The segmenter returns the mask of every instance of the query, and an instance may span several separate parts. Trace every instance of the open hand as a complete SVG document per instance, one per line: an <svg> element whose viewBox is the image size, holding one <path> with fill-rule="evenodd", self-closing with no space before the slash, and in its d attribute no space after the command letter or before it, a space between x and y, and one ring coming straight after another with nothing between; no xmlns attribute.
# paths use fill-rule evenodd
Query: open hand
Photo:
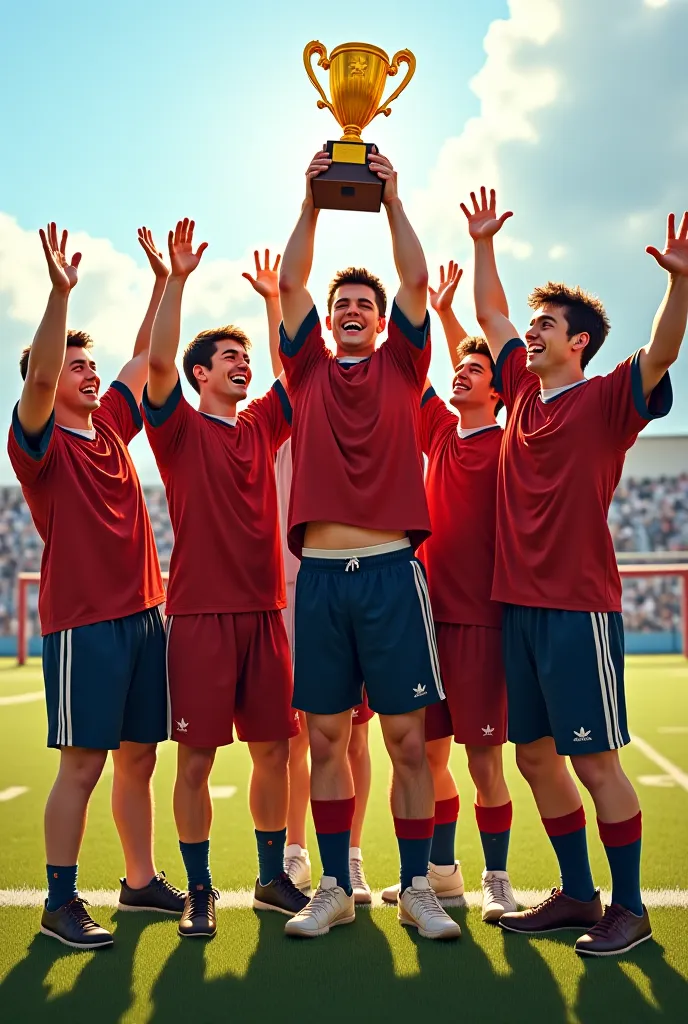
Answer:
<svg viewBox="0 0 688 1024"><path fill-rule="evenodd" d="M384 183L384 187L382 201L386 205L394 199L398 198L397 177L397 173L393 167L391 161L386 157L379 153L375 147L374 151L368 155L368 163L369 169L379 177Z"/></svg>
<svg viewBox="0 0 688 1024"><path fill-rule="evenodd" d="M169 269L165 263L162 252L158 251L151 232L147 227L143 226L138 229L138 239L140 244L144 250L156 278L166 278L169 274Z"/></svg>
<svg viewBox="0 0 688 1024"><path fill-rule="evenodd" d="M449 262L446 277L445 276L444 266L440 266L440 282L437 290L429 287L430 302L433 309L438 313L450 309L452 304L455 292L458 284L462 276L463 271L454 260Z"/></svg>
<svg viewBox="0 0 688 1024"><path fill-rule="evenodd" d="M168 237L168 244L172 276L186 278L196 269L206 248L208 243L201 243L196 252L193 252L193 234L195 226L195 221L185 218L177 223L175 232L170 231Z"/></svg>
<svg viewBox="0 0 688 1024"><path fill-rule="evenodd" d="M48 266L50 277L53 287L57 290L68 294L77 283L78 279L78 267L82 257L81 253L74 253L70 262L67 258L66 251L68 236L67 230L63 230L59 243L56 222L50 222L47 226L46 230L40 229L39 233Z"/></svg>
<svg viewBox="0 0 688 1024"><path fill-rule="evenodd" d="M677 235L675 227L675 217L673 213L668 215L667 226L667 237L664 251L659 251L656 247L648 246L645 250L654 257L658 264L670 274L680 276L688 276L688 212L685 211Z"/></svg>
<svg viewBox="0 0 688 1024"><path fill-rule="evenodd" d="M489 195L489 202L484 185L480 190L480 201L479 203L474 192L470 194L473 206L473 212L463 203L459 204L467 219L470 236L475 240L493 237L501 228L507 219L514 215L511 211L505 212L499 218L496 213L496 203L495 190L491 189Z"/></svg>
<svg viewBox="0 0 688 1024"><path fill-rule="evenodd" d="M306 171L306 199L312 203L313 199L311 185L312 180L320 174L327 170L332 162L329 153L324 149L317 152L312 159Z"/></svg>
<svg viewBox="0 0 688 1024"><path fill-rule="evenodd" d="M254 251L255 268L256 274L255 278L248 272L243 272L242 277L250 282L255 291L265 299L279 298L278 273L277 273L281 258L280 253L276 256L273 267L270 266L270 254L269 249L265 249L263 267L261 264L258 250Z"/></svg>

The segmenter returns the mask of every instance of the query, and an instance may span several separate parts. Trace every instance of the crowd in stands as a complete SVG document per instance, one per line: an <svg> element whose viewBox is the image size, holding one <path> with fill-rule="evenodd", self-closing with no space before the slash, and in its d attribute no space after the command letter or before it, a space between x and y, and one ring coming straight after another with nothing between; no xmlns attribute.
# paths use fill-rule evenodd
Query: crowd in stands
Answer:
<svg viewBox="0 0 688 1024"><path fill-rule="evenodd" d="M618 487L610 512L609 522L617 553L684 552L688 561L688 472L677 477L652 479L625 479ZM39 571L42 545L35 530L19 486L0 488L0 636L16 635L16 574L20 571ZM681 582L675 577L650 578L625 578L624 583L623 608L626 631L647 632L679 631L681 619ZM144 489L154 530L162 568L168 569L173 539L164 492L160 486ZM37 588L29 589L30 633L38 633Z"/></svg>

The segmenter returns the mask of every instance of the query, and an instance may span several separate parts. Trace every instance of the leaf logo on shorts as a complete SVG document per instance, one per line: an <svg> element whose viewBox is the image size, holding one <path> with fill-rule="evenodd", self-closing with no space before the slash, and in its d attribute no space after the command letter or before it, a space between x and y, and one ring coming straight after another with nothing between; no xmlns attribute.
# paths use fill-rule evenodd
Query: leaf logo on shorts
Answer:
<svg viewBox="0 0 688 1024"><path fill-rule="evenodd" d="M579 731L574 729L574 742L591 741L591 730L585 730L583 726L581 726Z"/></svg>
<svg viewBox="0 0 688 1024"><path fill-rule="evenodd" d="M421 684L417 684L419 685L413 689L414 694L415 698L421 697L426 695L427 691L427 687Z"/></svg>
<svg viewBox="0 0 688 1024"><path fill-rule="evenodd" d="M178 732L187 733L187 728L189 723L186 722L182 716L182 719L176 723L176 727Z"/></svg>
<svg viewBox="0 0 688 1024"><path fill-rule="evenodd" d="M489 737L493 736L494 732L494 727L491 727L488 723L487 727L482 727L482 732L484 737Z"/></svg>

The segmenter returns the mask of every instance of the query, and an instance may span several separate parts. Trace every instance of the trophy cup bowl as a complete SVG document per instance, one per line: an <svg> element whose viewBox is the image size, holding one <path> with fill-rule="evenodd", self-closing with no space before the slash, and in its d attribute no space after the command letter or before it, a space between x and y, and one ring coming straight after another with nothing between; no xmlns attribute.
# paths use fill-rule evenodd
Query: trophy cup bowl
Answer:
<svg viewBox="0 0 688 1024"><path fill-rule="evenodd" d="M362 130L379 114L390 115L392 103L406 87L415 73L416 59L409 50L399 50L390 61L385 51L373 45L359 42L342 44L336 47L329 56L323 44L316 40L306 45L303 56L306 72L321 98L316 102L320 109L330 109L344 133L339 141L329 140L325 146L333 161L328 169L312 181L312 192L316 207L376 212L380 209L384 184L368 167L368 156L374 144L362 142ZM382 97L387 77L395 77L402 63L407 64L407 72L402 82L384 102ZM330 73L331 101L327 97L312 67L313 55L319 55L318 66Z"/></svg>

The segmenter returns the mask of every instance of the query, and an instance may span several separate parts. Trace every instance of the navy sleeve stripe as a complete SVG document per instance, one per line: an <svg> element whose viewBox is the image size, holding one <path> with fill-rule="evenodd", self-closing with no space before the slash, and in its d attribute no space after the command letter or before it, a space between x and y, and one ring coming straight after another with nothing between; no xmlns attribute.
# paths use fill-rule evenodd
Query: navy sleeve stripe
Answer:
<svg viewBox="0 0 688 1024"><path fill-rule="evenodd" d="M137 430L141 430L143 425L143 421L140 409L136 402L134 395L126 384L118 380L114 380L110 386L121 394L126 400L129 406Z"/></svg>
<svg viewBox="0 0 688 1024"><path fill-rule="evenodd" d="M421 400L421 409L432 398L437 396L435 389L431 385L423 394Z"/></svg>
<svg viewBox="0 0 688 1024"><path fill-rule="evenodd" d="M41 461L46 455L55 426L55 415L53 411L41 434L34 438L27 437L21 425L18 415L18 402L14 408L12 416L12 428L15 439L23 451L36 461Z"/></svg>
<svg viewBox="0 0 688 1024"><path fill-rule="evenodd" d="M641 417L648 421L666 416L671 409L673 402L673 390L668 370L646 400L643 390L640 362L640 350L634 355L631 365L631 376L633 400L636 410Z"/></svg>
<svg viewBox="0 0 688 1024"><path fill-rule="evenodd" d="M158 408L152 405L148 399L147 384L144 389L142 401L143 408L146 419L149 424L154 427L160 427L169 419L176 409L182 397L182 389L179 376L175 386L164 405Z"/></svg>
<svg viewBox="0 0 688 1024"><path fill-rule="evenodd" d="M287 335L282 321L280 325L280 349L289 358L294 357L302 347L307 337L319 322L319 318L316 307L314 305L299 328L294 339L290 340Z"/></svg>
<svg viewBox="0 0 688 1024"><path fill-rule="evenodd" d="M428 339L430 328L430 317L427 310L422 328L414 327L399 307L395 299L393 303L391 317L392 322L396 325L406 338L417 348L421 350L425 348Z"/></svg>
<svg viewBox="0 0 688 1024"><path fill-rule="evenodd" d="M284 417L290 427L292 423L292 406L288 394L281 381L278 379L273 383L273 388L276 392L279 399Z"/></svg>
<svg viewBox="0 0 688 1024"><path fill-rule="evenodd" d="M525 347L522 339L516 337L508 341L503 347L499 354L495 365L494 380L494 387L501 395L502 389L502 370L506 360L512 351L519 347Z"/></svg>

